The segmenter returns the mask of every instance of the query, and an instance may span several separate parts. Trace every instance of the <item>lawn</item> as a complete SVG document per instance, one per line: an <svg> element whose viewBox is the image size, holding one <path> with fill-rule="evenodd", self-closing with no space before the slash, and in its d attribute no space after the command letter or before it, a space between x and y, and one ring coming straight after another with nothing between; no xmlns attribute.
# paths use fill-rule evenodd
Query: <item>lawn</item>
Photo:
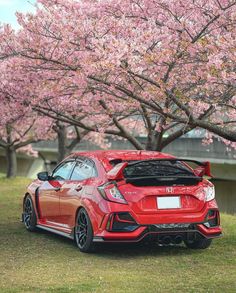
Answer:
<svg viewBox="0 0 236 293"><path fill-rule="evenodd" d="M21 199L29 180L22 178L11 180L0 178L0 292L61 292L171 292L236 292L236 216L222 215L222 224L224 231L224 238L216 239L211 247L204 251L195 251L187 249L182 245L177 247L142 246L138 245L122 246L102 246L96 254L81 254L72 241L46 232L31 233L26 231L20 221L21 207Z"/></svg>

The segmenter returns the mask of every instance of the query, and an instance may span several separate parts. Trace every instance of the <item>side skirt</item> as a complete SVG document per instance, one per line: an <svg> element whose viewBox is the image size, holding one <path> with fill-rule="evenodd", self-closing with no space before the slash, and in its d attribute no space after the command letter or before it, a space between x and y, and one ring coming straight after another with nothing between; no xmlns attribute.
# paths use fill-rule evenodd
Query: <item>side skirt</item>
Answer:
<svg viewBox="0 0 236 293"><path fill-rule="evenodd" d="M73 230L71 234L66 233L55 229L51 228L41 225L37 225L36 227L44 230L50 232L54 233L58 235L66 237L70 239L74 240L74 235Z"/></svg>

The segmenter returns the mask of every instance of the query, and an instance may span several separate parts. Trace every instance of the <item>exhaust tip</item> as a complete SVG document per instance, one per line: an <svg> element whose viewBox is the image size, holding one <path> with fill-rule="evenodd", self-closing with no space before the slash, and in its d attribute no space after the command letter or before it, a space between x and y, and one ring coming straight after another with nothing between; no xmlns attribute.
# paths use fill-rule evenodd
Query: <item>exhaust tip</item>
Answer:
<svg viewBox="0 0 236 293"><path fill-rule="evenodd" d="M166 236L162 238L162 243L165 245L169 245L171 242L171 237L170 236Z"/></svg>
<svg viewBox="0 0 236 293"><path fill-rule="evenodd" d="M182 236L180 235L178 235L174 237L174 243L176 244L180 244L183 240Z"/></svg>

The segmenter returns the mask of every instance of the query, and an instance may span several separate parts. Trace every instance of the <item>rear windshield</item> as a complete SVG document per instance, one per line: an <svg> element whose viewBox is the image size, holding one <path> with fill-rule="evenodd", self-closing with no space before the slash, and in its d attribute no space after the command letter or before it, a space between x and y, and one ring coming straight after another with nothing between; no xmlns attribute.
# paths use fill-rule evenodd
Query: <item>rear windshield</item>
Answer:
<svg viewBox="0 0 236 293"><path fill-rule="evenodd" d="M181 162L179 161L173 160L156 160L158 161L152 160L154 161L129 161L129 165L125 168L124 173L125 178L145 177L156 176L176 176L180 177L189 176L194 176L194 174L191 169Z"/></svg>

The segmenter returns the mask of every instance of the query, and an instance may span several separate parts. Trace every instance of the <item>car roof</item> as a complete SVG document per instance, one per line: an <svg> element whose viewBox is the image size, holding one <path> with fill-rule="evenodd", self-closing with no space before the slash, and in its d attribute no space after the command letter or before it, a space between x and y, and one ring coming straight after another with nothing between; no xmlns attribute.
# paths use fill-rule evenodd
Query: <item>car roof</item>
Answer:
<svg viewBox="0 0 236 293"><path fill-rule="evenodd" d="M154 151L138 150L95 150L97 151L77 152L72 155L77 156L84 156L88 157L92 159L98 159L103 165L106 170L107 171L111 169L112 167L110 161L119 159L123 161L130 160L139 160L160 159L166 159L175 158L175 157L169 154Z"/></svg>

